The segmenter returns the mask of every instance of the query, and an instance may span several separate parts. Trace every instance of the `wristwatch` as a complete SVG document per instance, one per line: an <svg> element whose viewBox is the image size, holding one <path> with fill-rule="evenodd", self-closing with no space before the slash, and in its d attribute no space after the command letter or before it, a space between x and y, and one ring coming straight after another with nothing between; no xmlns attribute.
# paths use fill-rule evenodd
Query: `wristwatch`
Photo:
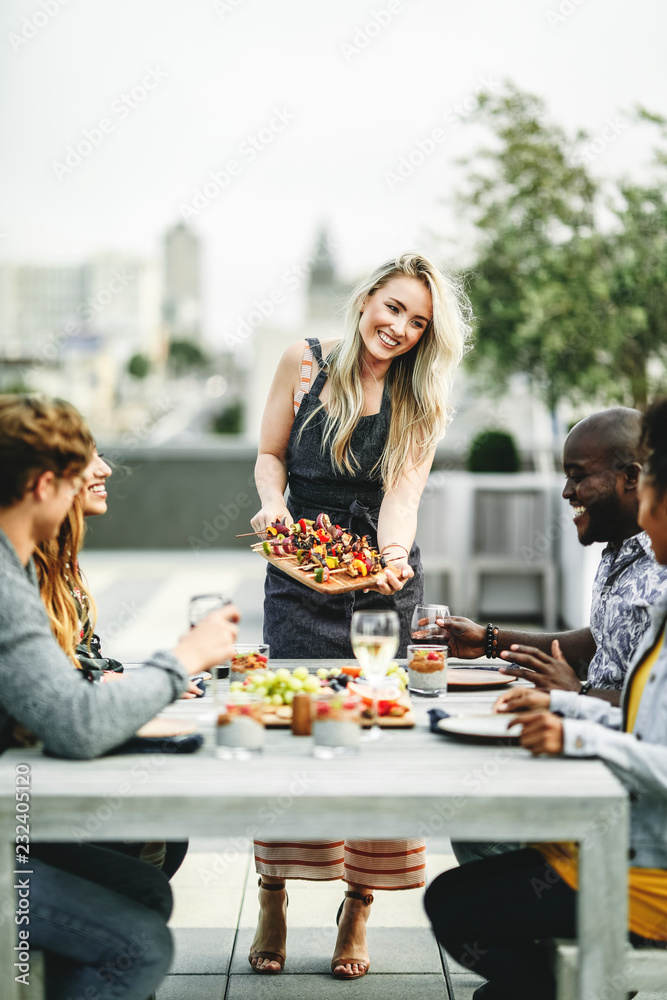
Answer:
<svg viewBox="0 0 667 1000"><path fill-rule="evenodd" d="M587 695L591 688L592 684L589 680L585 680L587 681L582 682L578 694L583 695Z"/></svg>

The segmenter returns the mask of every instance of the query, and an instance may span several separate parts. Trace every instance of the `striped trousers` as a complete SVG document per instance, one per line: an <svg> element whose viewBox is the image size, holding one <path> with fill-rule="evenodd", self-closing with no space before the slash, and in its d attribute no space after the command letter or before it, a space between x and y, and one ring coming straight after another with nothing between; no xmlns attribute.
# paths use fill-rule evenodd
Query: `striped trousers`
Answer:
<svg viewBox="0 0 667 1000"><path fill-rule="evenodd" d="M258 874L280 878L318 881L341 879L346 882L374 889L397 890L423 887L425 883L425 841L419 837L414 839L293 842L254 840L255 867Z"/></svg>

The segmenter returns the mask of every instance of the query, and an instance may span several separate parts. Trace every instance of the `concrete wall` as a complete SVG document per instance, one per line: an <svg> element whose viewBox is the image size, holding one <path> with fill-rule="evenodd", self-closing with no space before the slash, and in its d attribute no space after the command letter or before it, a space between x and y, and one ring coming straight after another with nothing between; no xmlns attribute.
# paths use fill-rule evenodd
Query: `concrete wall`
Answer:
<svg viewBox="0 0 667 1000"><path fill-rule="evenodd" d="M257 448L243 444L217 443L193 448L144 448L105 450L105 457L113 462L115 472L108 482L109 508L107 515L89 519L86 547L92 549L185 549L193 551L214 548L247 548L252 539L235 539L236 534L251 530L249 520L260 507L254 484L253 473Z"/></svg>

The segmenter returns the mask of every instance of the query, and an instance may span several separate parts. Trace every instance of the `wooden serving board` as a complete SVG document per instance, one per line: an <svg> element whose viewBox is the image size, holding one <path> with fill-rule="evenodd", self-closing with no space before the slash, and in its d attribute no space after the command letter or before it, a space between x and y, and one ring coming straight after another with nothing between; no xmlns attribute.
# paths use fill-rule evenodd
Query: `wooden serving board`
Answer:
<svg viewBox="0 0 667 1000"><path fill-rule="evenodd" d="M409 709L402 717L382 716L378 718L380 728L411 728L415 726L416 720L412 707L410 698L407 692L403 692L397 701ZM291 709L288 705L280 708L280 716L273 711L267 711L263 716L264 727L270 729L291 729ZM362 719L362 728L371 728L371 719Z"/></svg>
<svg viewBox="0 0 667 1000"><path fill-rule="evenodd" d="M316 583L312 573L306 573L300 567L295 556L269 556L264 552L262 542L251 545L251 549L256 552L268 562L289 576L311 589L326 594L342 594L364 589L377 590L377 582L385 580L383 573L370 576L353 578L343 574L334 574L327 583Z"/></svg>

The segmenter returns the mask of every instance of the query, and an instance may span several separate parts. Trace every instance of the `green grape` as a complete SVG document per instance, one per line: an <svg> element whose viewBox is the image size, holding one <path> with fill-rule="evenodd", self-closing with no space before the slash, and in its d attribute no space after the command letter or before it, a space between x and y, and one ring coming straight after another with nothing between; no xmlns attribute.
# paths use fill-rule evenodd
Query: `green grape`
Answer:
<svg viewBox="0 0 667 1000"><path fill-rule="evenodd" d="M291 705L293 701L295 692L291 690L287 690L284 694L283 698L285 705Z"/></svg>
<svg viewBox="0 0 667 1000"><path fill-rule="evenodd" d="M266 670L264 675L267 682L272 682L275 678L275 674L274 672L270 670Z"/></svg>
<svg viewBox="0 0 667 1000"><path fill-rule="evenodd" d="M302 680L293 676L289 682L289 686L290 690L294 691L298 691L302 689L303 685Z"/></svg>
<svg viewBox="0 0 667 1000"><path fill-rule="evenodd" d="M275 677L279 680L284 681L288 680L290 676L290 671L286 668L279 668L275 673Z"/></svg>
<svg viewBox="0 0 667 1000"><path fill-rule="evenodd" d="M239 691L243 689L243 683L240 681L232 681L230 684L230 691Z"/></svg>
<svg viewBox="0 0 667 1000"><path fill-rule="evenodd" d="M293 677L297 679L302 681L306 679L309 675L309 671L305 666L301 666L296 668L293 672Z"/></svg>
<svg viewBox="0 0 667 1000"><path fill-rule="evenodd" d="M273 704L273 702L271 696L267 695L262 698L262 702L265 704L269 705Z"/></svg>
<svg viewBox="0 0 667 1000"><path fill-rule="evenodd" d="M316 672L317 676L318 677L322 679L327 679L328 675L328 670L325 668L318 668Z"/></svg>
<svg viewBox="0 0 667 1000"><path fill-rule="evenodd" d="M254 694L258 697L263 698L268 695L268 690L265 685L261 685L254 688Z"/></svg>
<svg viewBox="0 0 667 1000"><path fill-rule="evenodd" d="M278 694L273 694L271 698L272 705L280 706L283 704L283 700L282 695Z"/></svg>
<svg viewBox="0 0 667 1000"><path fill-rule="evenodd" d="M311 676L306 679L303 684L304 690L309 693L318 693L321 689L321 685L319 679Z"/></svg>

